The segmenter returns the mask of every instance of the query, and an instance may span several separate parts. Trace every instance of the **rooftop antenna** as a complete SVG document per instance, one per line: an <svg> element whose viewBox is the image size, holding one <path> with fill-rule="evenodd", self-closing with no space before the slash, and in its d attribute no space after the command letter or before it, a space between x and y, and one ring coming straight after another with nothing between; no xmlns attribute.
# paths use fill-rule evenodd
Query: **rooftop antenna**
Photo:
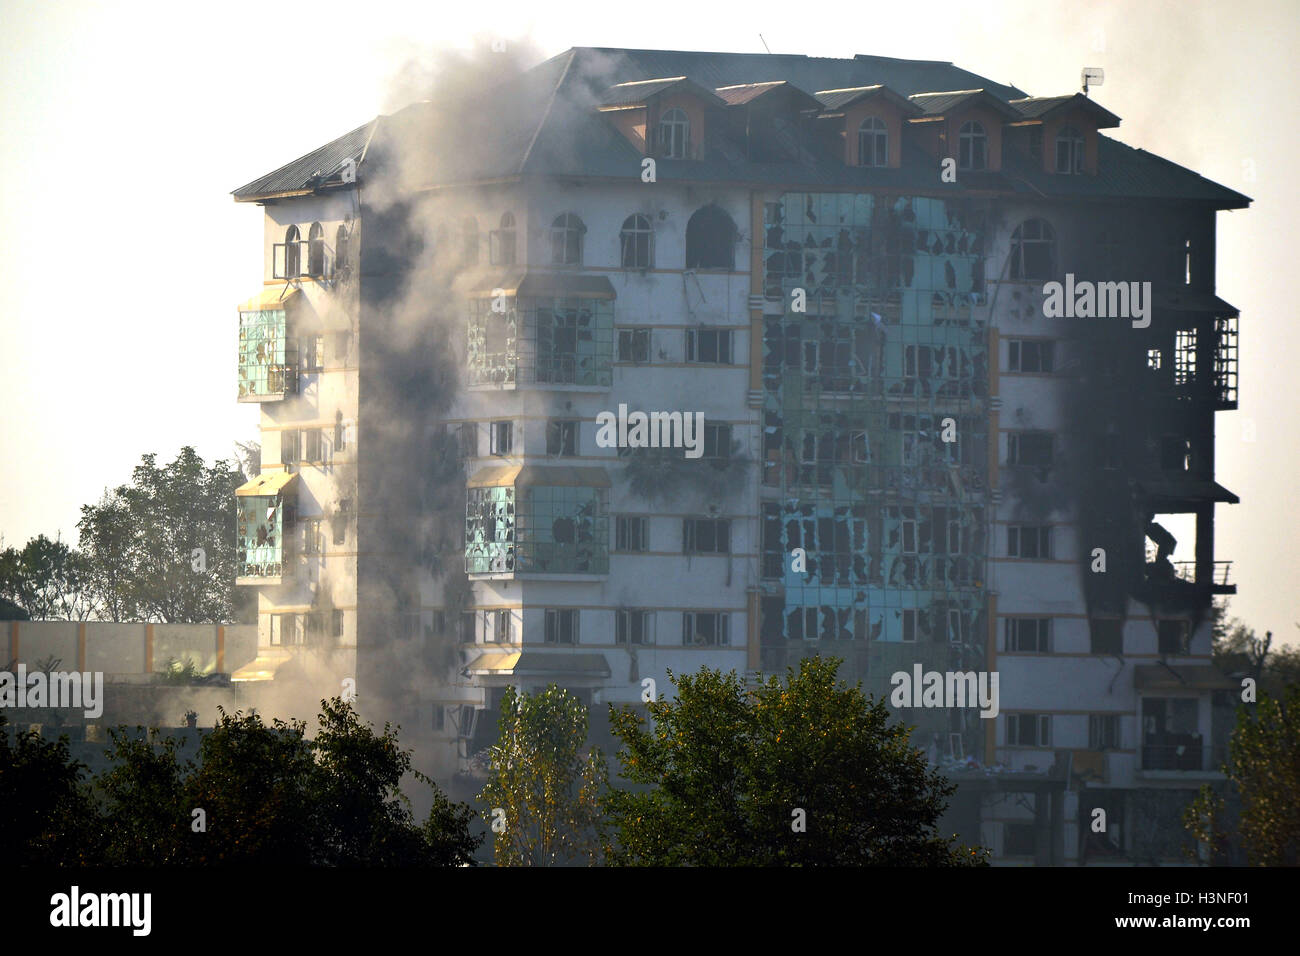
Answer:
<svg viewBox="0 0 1300 956"><path fill-rule="evenodd" d="M760 40L763 44L767 53L769 54L771 53L770 49L763 38L761 33L759 33Z"/></svg>
<svg viewBox="0 0 1300 956"><path fill-rule="evenodd" d="M1087 97L1090 86L1099 86L1103 85L1104 79L1104 70L1099 67L1084 67L1081 73L1082 87L1083 94Z"/></svg>

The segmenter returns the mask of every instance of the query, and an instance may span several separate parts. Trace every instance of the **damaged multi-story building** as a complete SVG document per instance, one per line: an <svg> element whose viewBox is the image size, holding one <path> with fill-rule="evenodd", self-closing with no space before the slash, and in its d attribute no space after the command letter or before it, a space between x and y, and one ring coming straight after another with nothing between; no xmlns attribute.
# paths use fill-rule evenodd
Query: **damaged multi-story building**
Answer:
<svg viewBox="0 0 1300 956"><path fill-rule="evenodd" d="M1181 808L1200 784L1217 778L1232 687L1210 667L1210 601L1235 590L1214 550L1215 506L1238 500L1215 482L1215 413L1236 407L1237 310L1215 296L1215 213L1248 206L1248 198L1106 134L1121 122L1086 92L1037 97L942 62L577 48L495 83L481 80L382 117L241 188L233 195L265 209L263 290L240 308L240 400L262 403L263 475L240 490L242 584L258 587L261 659L311 659L332 683L353 678L363 711L399 719L421 765L445 781L476 781L505 687L567 686L600 712L700 667L778 674L812 653L844 658L843 677L886 699L898 672L996 672L1001 678L996 718L973 707L900 709L918 744L960 784L948 819L1007 863L1153 862L1178 858ZM620 412L703 414L697 449L605 447L597 417ZM1133 295L1121 317L1044 309L1047 283L1122 283ZM1174 541L1163 515L1194 516L1195 541ZM1098 292L1121 306L1117 285Z"/></svg>

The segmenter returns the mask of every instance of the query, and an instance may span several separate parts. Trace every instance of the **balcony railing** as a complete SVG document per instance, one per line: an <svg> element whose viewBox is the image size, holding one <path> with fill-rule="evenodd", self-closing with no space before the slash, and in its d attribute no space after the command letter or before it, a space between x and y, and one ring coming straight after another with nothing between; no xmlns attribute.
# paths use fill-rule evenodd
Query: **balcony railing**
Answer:
<svg viewBox="0 0 1300 956"><path fill-rule="evenodd" d="M1215 318L1214 382L1217 408L1225 410L1237 408L1238 368L1238 319L1234 316L1224 316Z"/></svg>
<svg viewBox="0 0 1300 956"><path fill-rule="evenodd" d="M1216 561L1206 567L1209 572L1209 579L1198 579L1197 570L1198 562L1193 561L1172 562L1176 577L1189 583L1206 584L1217 586L1229 586L1232 561Z"/></svg>
<svg viewBox="0 0 1300 956"><path fill-rule="evenodd" d="M1199 738L1194 738L1191 742L1175 743L1179 735L1167 735L1156 739L1161 742L1143 744L1140 768L1145 771L1174 771L1217 772L1223 764L1225 757L1224 748L1208 746L1198 742Z"/></svg>

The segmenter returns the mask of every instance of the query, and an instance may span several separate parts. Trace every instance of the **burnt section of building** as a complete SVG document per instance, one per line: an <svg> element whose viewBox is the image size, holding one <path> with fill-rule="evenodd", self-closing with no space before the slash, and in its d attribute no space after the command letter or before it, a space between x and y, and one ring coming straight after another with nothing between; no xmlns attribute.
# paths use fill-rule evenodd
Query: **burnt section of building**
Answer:
<svg viewBox="0 0 1300 956"><path fill-rule="evenodd" d="M376 120L235 192L267 209L267 288L241 311L240 400L262 403L266 472L245 488L245 584L259 588L259 643L284 646L285 628L328 614L342 650L353 649L362 710L410 726L422 767L473 789L506 686L532 691L556 681L603 713L609 703L640 705L645 677L669 694L672 674L703 667L778 674L812 653L844 658L843 677L888 700L898 673L1001 674L997 716L970 705L897 707L932 761L964 784L953 817L1006 862L1164 858L1177 841L1169 808L1213 775L1222 734L1221 679L1209 670L1209 602L1235 589L1214 547L1215 507L1238 499L1215 482L1215 413L1236 408L1238 311L1215 295L1215 216L1250 199L1105 134L1121 120L1084 93L1035 98L944 62L577 48L513 76L449 77L433 98ZM621 408L704 417L701 452L600 440L597 420ZM318 461L299 444L335 423L356 439ZM1123 819L1105 847L1088 843L1086 813L1102 805ZM285 557L300 541L316 571ZM351 347L317 350L346 331Z"/></svg>

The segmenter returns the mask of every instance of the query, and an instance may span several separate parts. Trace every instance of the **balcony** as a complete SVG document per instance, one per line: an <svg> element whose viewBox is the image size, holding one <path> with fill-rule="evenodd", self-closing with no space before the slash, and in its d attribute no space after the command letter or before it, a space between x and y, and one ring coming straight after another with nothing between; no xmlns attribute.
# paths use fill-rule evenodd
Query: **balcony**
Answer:
<svg viewBox="0 0 1300 956"><path fill-rule="evenodd" d="M285 293L284 287L273 287L241 306L239 312L240 317L238 351L238 401L243 402L266 402L279 401L297 392L298 383L296 350L289 345L286 314L288 307L296 292Z"/></svg>
<svg viewBox="0 0 1300 956"><path fill-rule="evenodd" d="M1141 753L1140 768L1145 776L1174 775L1182 776L1192 774L1219 776L1226 756L1225 748L1206 746L1199 735L1185 734L1166 734L1146 737Z"/></svg>
<svg viewBox="0 0 1300 956"><path fill-rule="evenodd" d="M280 585L288 575L293 549L285 538L294 532L294 508L288 494L298 475L284 472L271 472L260 475L237 489L236 586Z"/></svg>
<svg viewBox="0 0 1300 956"><path fill-rule="evenodd" d="M557 574L583 580L609 574L608 480L602 469L509 466L483 469L470 480L467 496L465 570L471 576L516 578L536 574L552 578Z"/></svg>

